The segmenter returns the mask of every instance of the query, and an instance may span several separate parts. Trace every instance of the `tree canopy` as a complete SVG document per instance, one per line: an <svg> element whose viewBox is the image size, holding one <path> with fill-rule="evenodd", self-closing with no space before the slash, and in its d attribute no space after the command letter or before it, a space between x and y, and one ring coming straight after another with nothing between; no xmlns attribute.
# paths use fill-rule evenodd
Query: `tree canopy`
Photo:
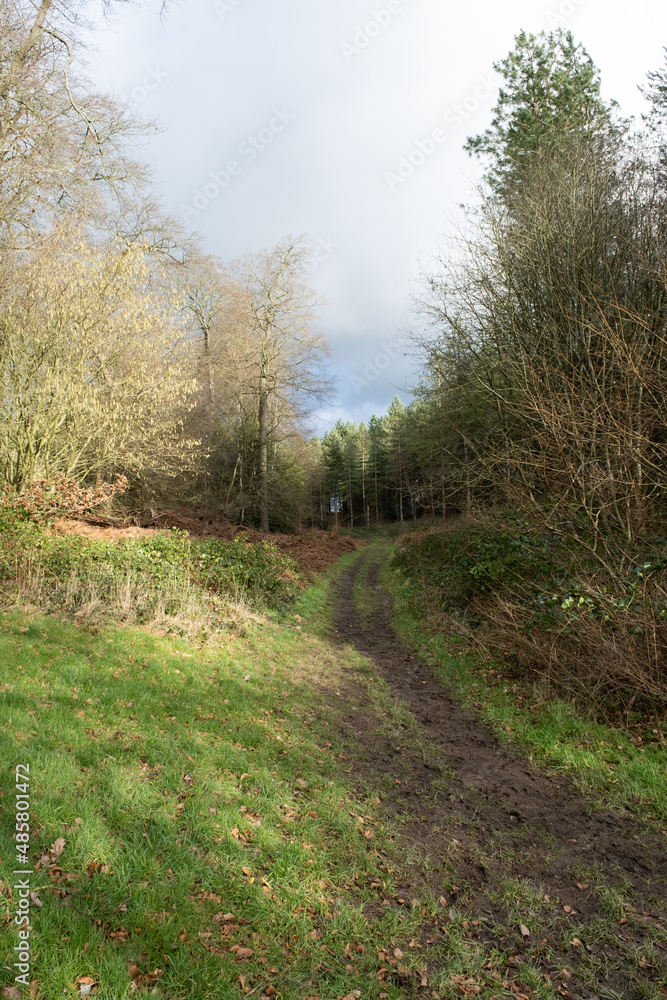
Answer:
<svg viewBox="0 0 667 1000"><path fill-rule="evenodd" d="M611 125L614 108L603 101L600 95L600 74L582 45L575 43L572 33L559 30L549 33L542 32L537 36L521 32L516 36L514 49L493 67L503 77L490 128L468 139L465 148L485 161L487 168L486 178L496 192L506 195L516 186L527 169L531 158L535 153L546 148L557 149L574 133L607 131Z"/></svg>

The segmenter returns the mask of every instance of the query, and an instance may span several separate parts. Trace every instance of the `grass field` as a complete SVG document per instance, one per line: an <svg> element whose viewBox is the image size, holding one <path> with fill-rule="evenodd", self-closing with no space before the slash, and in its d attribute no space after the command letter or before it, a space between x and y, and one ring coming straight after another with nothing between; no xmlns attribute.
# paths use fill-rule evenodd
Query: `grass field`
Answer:
<svg viewBox="0 0 667 1000"><path fill-rule="evenodd" d="M335 998L362 988L366 997L402 995L377 972L404 949L403 967L418 963L418 951L411 960L409 942L419 929L420 909L399 914L381 903L393 886L390 833L377 824L375 803L351 797L342 750L328 738L323 692L356 657L336 652L299 623L307 613L321 631L326 617L324 587L308 590L297 617L207 650L137 630L108 627L95 632L48 617L3 616L0 631L2 789L2 902L10 932L3 937L3 983L12 984L12 949L17 939L13 828L15 764L30 764L30 860L39 867L30 875L34 994L49 998L81 995L82 986L113 1000L144 990L165 998L265 996Z"/></svg>

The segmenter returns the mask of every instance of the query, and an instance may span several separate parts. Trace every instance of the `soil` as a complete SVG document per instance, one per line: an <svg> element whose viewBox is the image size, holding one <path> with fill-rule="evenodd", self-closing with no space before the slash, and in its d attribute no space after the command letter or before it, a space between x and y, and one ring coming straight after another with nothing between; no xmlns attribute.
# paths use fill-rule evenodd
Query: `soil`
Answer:
<svg viewBox="0 0 667 1000"><path fill-rule="evenodd" d="M192 538L214 537L226 542L240 537L254 543L270 540L282 553L290 556L301 568L309 581L344 555L367 543L342 534L330 531L308 530L294 535L278 534L265 535L251 528L237 526L176 513L162 514L153 521L154 526L124 526L88 519L61 520L54 526L59 533L78 534L94 539L111 541L152 536L159 531L174 527L187 531Z"/></svg>
<svg viewBox="0 0 667 1000"><path fill-rule="evenodd" d="M359 775L359 795L381 786L382 809L399 830L399 841L407 849L417 848L418 860L404 868L393 905L427 890L480 923L470 933L487 949L505 953L509 969L528 957L563 996L593 998L599 996L667 996L665 966L641 966L629 956L667 925L667 856L661 836L629 813L597 812L566 778L538 771L517 750L501 742L471 711L465 710L424 665L399 642L391 629L389 600L378 584L379 555L370 548L348 573L339 592L335 640L353 645L370 660L419 724L416 739L402 742L400 736L378 732L378 718L364 689L352 680L339 726L354 754L353 773ZM508 878L520 882L534 894L535 906L517 901L518 911L498 902ZM366 619L359 614L353 596L355 580L365 566L374 613ZM609 895L615 888L623 894L625 909L610 915ZM590 970L595 961L604 972L597 987L590 987ZM649 982L660 992L642 993ZM519 921L530 931L529 937L520 933ZM588 986L584 983L584 966L589 967ZM554 948L566 953L554 959Z"/></svg>

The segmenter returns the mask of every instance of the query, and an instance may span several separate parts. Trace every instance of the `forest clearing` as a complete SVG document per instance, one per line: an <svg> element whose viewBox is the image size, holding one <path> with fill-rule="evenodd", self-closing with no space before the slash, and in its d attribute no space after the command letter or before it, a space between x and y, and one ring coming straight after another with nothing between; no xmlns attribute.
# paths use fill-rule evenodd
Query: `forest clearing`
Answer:
<svg viewBox="0 0 667 1000"><path fill-rule="evenodd" d="M627 115L566 18L622 31L593 0L561 4L509 37L491 0L463 43L439 0L393 1L364 21L350 0L323 9L307 0L122 4L120 0L4 0L0 8L0 916L3 998L367 1000L662 1000L667 997L667 317L667 51L647 42ZM480 38L482 75L431 122L423 113L456 55L461 81ZM127 95L102 84L97 40L141 77ZM462 153L469 157L468 197L441 231L433 220L458 198ZM347 243L317 223L322 206L346 230ZM618 82L640 65L613 52ZM173 53L168 68L143 63L160 46ZM163 133L148 112L154 97L170 123Z"/></svg>

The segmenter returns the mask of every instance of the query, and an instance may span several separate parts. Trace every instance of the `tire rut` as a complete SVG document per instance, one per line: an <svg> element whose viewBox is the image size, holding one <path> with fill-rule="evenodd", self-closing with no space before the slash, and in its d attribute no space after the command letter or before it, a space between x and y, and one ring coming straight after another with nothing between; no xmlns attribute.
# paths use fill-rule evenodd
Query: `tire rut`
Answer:
<svg viewBox="0 0 667 1000"><path fill-rule="evenodd" d="M533 767L515 748L503 744L472 712L463 708L435 677L432 671L400 643L392 630L389 599L378 583L381 556L370 548L356 561L339 588L335 641L352 645L375 665L396 698L407 707L419 726L418 740L432 748L428 761L416 751L395 745L400 741L378 731L376 713L367 710L368 698L361 687L352 694L357 706L341 727L359 746L355 768L363 785L383 782L382 803L389 817L401 824L403 841L419 848L425 863L412 865L405 875L415 888L427 885L436 895L449 881L448 896L456 898L446 872L453 873L461 889L458 898L490 923L501 921L505 913L488 899L508 876L528 881L560 905L554 917L566 931L568 919L576 917L578 926L601 917L610 922L595 887L612 886L625 892L635 912L647 922L667 921L667 857L663 840L632 816L614 811L596 812L568 778L551 776ZM376 610L366 622L355 606L354 587L359 573L365 567ZM627 989L637 982L635 969L613 974L613 987ZM480 939L498 945L493 932L480 932ZM641 928L630 937L639 946L645 941ZM398 775L392 791L387 792L387 775ZM608 945L600 946L600 953L611 959ZM585 991L568 995L585 997L595 995ZM521 951L519 937L511 945Z"/></svg>

